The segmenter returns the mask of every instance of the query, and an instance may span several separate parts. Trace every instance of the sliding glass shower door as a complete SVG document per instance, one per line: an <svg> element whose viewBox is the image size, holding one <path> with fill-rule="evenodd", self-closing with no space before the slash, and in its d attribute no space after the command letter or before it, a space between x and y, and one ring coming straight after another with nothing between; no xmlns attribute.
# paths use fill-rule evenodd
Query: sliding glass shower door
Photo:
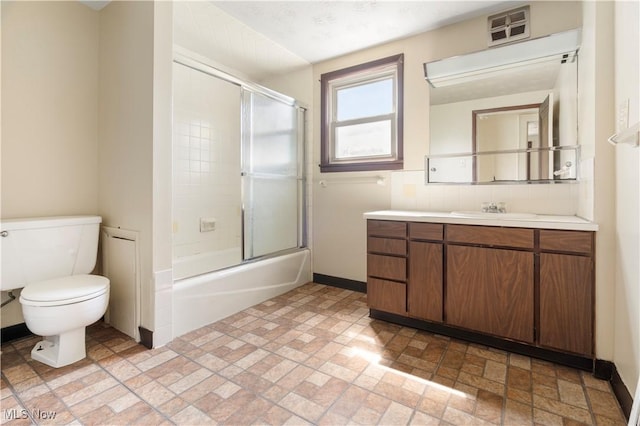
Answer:
<svg viewBox="0 0 640 426"><path fill-rule="evenodd" d="M243 106L243 138L242 151L244 248L243 253L244 260L302 246L304 242L303 217L304 211L303 160L303 113L296 107L259 93L244 90L242 102Z"/></svg>
<svg viewBox="0 0 640 426"><path fill-rule="evenodd" d="M304 110L296 106L292 99L233 77L200 63L187 61L174 63L173 206L173 261L174 278L180 279L238 265L246 261L305 246L304 141Z"/></svg>

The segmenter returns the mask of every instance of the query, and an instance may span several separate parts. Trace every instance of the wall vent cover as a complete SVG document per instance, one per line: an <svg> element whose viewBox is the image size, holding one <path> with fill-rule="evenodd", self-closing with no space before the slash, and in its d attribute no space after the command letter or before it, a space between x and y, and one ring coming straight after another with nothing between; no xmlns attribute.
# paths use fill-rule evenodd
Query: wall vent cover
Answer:
<svg viewBox="0 0 640 426"><path fill-rule="evenodd" d="M488 17L488 46L495 46L515 41L529 38L530 34L530 11L529 6L524 6L519 8L493 15Z"/></svg>

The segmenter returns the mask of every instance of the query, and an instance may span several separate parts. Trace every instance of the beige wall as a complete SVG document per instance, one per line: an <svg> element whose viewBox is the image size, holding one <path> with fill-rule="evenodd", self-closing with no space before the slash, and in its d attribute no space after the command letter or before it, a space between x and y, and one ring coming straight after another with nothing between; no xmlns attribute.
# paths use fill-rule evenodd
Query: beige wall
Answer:
<svg viewBox="0 0 640 426"><path fill-rule="evenodd" d="M2 214L2 218L74 214L95 214L97 210L97 162L98 16L96 12L76 2L3 2L2 6Z"/></svg>
<svg viewBox="0 0 640 426"><path fill-rule="evenodd" d="M314 272L334 276L362 281L366 281L366 252L365 222L362 218L362 213L371 210L391 208L392 188L371 184L353 184L343 183L323 188L318 185L318 181L336 179L348 182L348 175L337 173L320 174L317 166L320 161L320 74L404 52L404 145L405 171L423 170L424 156L428 153L429 117L429 100L428 85L424 80L423 63L429 61L485 49L486 45L486 16L449 26L317 64L313 68L314 97L313 134L314 194L313 200ZM532 38L580 27L582 14L579 2L536 2L531 4ZM381 172L355 174L361 176L379 175L389 177L398 173ZM446 205L432 205L432 210L447 210ZM417 189L412 186L408 191L415 195ZM484 193L483 189L475 187L473 192Z"/></svg>
<svg viewBox="0 0 640 426"><path fill-rule="evenodd" d="M640 372L640 261L640 174L640 148L632 148L628 146L615 147L616 227L616 276L614 342L614 361L621 377L631 394L635 392ZM615 42L615 106L628 101L630 126L640 121L640 77L638 73L640 66L640 35L637 23L640 21L640 2L616 2L614 14Z"/></svg>
<svg viewBox="0 0 640 426"><path fill-rule="evenodd" d="M171 120L172 3L167 2L113 2L99 13L75 1L63 2L2 2L2 131L2 217L37 216L75 214L100 214L105 225L139 231L142 292L142 325L154 331L157 321L164 329L163 341L170 337L171 301L166 295L171 285ZM2 309L2 326L23 322L18 302ZM161 301L159 310L155 310L157 297Z"/></svg>
<svg viewBox="0 0 640 426"><path fill-rule="evenodd" d="M596 354L599 358L613 360L615 301L615 270L616 252L614 236L615 222L614 148L605 141L613 131L614 110L613 105L613 2L586 2L584 6L583 21L583 40L580 53L579 86L579 139L582 146L582 182L583 192L580 197L580 212L585 217L593 220L600 226L596 236Z"/></svg>
<svg viewBox="0 0 640 426"><path fill-rule="evenodd" d="M1 218L7 218L98 213L98 178L96 173L98 158L98 13L77 2L2 2L2 58L1 107L2 111ZM1 309L3 327L23 322L20 304L16 301Z"/></svg>
<svg viewBox="0 0 640 426"><path fill-rule="evenodd" d="M143 326L153 330L153 308L154 294L152 270L153 165L153 98L154 2L112 2L100 12L100 27L99 142L99 209L105 225L139 232L139 238L142 307L141 320Z"/></svg>

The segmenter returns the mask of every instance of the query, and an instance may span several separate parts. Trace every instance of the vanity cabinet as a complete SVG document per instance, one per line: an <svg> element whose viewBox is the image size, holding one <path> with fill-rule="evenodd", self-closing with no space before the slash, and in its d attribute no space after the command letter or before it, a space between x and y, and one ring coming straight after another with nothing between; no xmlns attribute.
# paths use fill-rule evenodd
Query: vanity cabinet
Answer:
<svg viewBox="0 0 640 426"><path fill-rule="evenodd" d="M594 290L594 233L589 231L572 231L440 223L368 220L367 294L369 307L373 310L391 313L412 320L423 321L534 347L593 358Z"/></svg>
<svg viewBox="0 0 640 426"><path fill-rule="evenodd" d="M540 281L539 285L540 299L539 343L543 346L555 349L583 354L591 354L593 345L594 267L593 250L594 242L592 233L575 231L558 231L540 230Z"/></svg>
<svg viewBox="0 0 640 426"><path fill-rule="evenodd" d="M447 323L453 325L497 336L533 343L534 339L534 253L513 250L449 245L447 249L447 297L446 301Z"/></svg>
<svg viewBox="0 0 640 426"><path fill-rule="evenodd" d="M367 296L369 307L396 314L407 315L407 291L406 287L407 275L407 224L403 222L369 220L367 224Z"/></svg>
<svg viewBox="0 0 640 426"><path fill-rule="evenodd" d="M447 225L447 262L446 266L447 286L446 313L449 324L493 335L530 343L534 342L534 233L533 229L489 227L462 225Z"/></svg>
<svg viewBox="0 0 640 426"><path fill-rule="evenodd" d="M410 317L438 322L443 322L443 224L409 223L409 260L408 287L408 313Z"/></svg>

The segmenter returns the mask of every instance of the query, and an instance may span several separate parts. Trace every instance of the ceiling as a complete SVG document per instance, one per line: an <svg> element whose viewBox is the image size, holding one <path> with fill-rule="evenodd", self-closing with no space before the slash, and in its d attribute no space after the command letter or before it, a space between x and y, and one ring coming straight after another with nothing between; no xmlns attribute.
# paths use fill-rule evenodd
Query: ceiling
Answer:
<svg viewBox="0 0 640 426"><path fill-rule="evenodd" d="M499 71L486 70L477 78L467 82L458 83L450 86L430 90L430 105L446 104L476 99L481 99L527 92L542 91L550 92L556 84L562 63L557 59L533 64L529 63L519 66ZM571 66L577 71L577 66L575 62L564 64L565 68Z"/></svg>
<svg viewBox="0 0 640 426"><path fill-rule="evenodd" d="M215 57L215 66L235 74L240 69L246 78L256 81L301 69L310 63L315 63L476 17L489 15L523 5L523 1L451 0L289 0L285 1L253 0L201 1L173 0L173 39L175 44L206 57L208 63ZM110 0L78 0L98 11L108 4Z"/></svg>
<svg viewBox="0 0 640 426"><path fill-rule="evenodd" d="M397 1L389 0L367 1L343 1L327 0L305 1L239 1L216 1L210 2L244 24L308 62L314 63L409 36L482 15L488 15L520 5L522 1L460 1L456 0L442 1L429 0L423 1Z"/></svg>

